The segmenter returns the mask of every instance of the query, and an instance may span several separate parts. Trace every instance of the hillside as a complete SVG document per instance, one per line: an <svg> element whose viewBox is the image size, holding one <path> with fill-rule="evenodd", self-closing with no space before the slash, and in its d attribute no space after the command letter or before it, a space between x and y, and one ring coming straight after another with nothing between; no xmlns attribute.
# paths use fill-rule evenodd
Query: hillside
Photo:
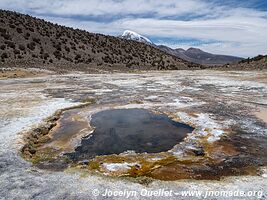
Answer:
<svg viewBox="0 0 267 200"><path fill-rule="evenodd" d="M267 55L263 56L264 55L259 55L253 58L248 58L241 61L237 63L224 65L222 68L227 69L245 70L265 69L267 69Z"/></svg>
<svg viewBox="0 0 267 200"><path fill-rule="evenodd" d="M123 71L137 69L147 70L166 69L187 69L200 68L201 66L178 58L172 55L166 53L150 45L134 41L122 39L116 37L90 33L86 31L65 27L26 15L13 12L0 10L0 67L34 67L59 70L80 70L84 71L97 70L119 70Z"/></svg>

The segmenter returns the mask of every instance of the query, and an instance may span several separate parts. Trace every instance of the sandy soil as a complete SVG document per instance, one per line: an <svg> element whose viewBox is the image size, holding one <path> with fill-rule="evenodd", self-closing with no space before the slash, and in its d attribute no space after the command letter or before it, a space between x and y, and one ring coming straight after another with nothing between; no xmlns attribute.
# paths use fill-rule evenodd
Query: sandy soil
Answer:
<svg viewBox="0 0 267 200"><path fill-rule="evenodd" d="M93 98L97 100L95 108L90 109L92 113L112 107L122 108L141 107L160 111L172 115L181 121L194 125L198 130L195 134L206 133L211 143L218 141L231 132L227 131L235 126L241 131L237 134L239 138L246 139L251 142L241 144L240 149L255 149L255 154L253 162L265 162L264 157L266 149L267 128L265 123L250 112L257 112L259 105L267 106L267 85L263 82L258 82L256 77L267 73L254 71L246 72L190 71L155 72L132 74L108 74L86 75L78 74L15 79L0 80L0 199L126 199L126 195L107 197L103 195L106 190L113 191L137 191L137 196L133 195L128 199L204 199L206 191L242 191L246 194L238 197L218 195L210 195L205 199L267 199L267 178L265 165L259 171L259 176L236 176L228 177L220 181L187 180L169 181L162 181L156 180L148 185L139 184L128 178L113 178L92 173L86 174L77 170L68 170L64 172L53 172L39 169L20 157L19 151L22 146L22 137L24 132L41 123L43 119L53 114L56 110L79 104L89 98ZM171 196L141 196L145 190L156 191L160 189L176 192ZM187 197L182 191L203 191L199 197L195 194ZM255 195L251 196L249 191L256 191ZM192 135L190 139L194 141L196 135ZM178 155L180 149L173 149ZM255 80L248 80L252 75ZM247 77L247 80L241 80L241 78Z"/></svg>
<svg viewBox="0 0 267 200"><path fill-rule="evenodd" d="M256 117L257 117L262 120L266 123L267 123L267 108L260 108L260 111L255 113Z"/></svg>
<svg viewBox="0 0 267 200"><path fill-rule="evenodd" d="M44 76L49 74L53 74L53 72L51 71L42 70L34 69L28 69L10 68L0 68L0 79L20 78L26 78L33 77Z"/></svg>

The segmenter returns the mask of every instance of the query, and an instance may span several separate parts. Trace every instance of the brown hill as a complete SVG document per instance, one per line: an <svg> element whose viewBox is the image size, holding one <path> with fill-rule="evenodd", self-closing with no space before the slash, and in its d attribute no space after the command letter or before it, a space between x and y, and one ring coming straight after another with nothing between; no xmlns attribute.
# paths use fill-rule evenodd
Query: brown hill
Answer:
<svg viewBox="0 0 267 200"><path fill-rule="evenodd" d="M26 15L13 12L0 10L0 66L5 67L35 67L48 69L65 70L76 70L89 71L94 69L99 70L127 70L140 69L144 70L171 69L192 69L202 67L201 65L192 63L175 57L152 46L142 43L134 41L122 39L116 37L90 33L86 31L65 27Z"/></svg>
<svg viewBox="0 0 267 200"><path fill-rule="evenodd" d="M224 65L222 68L227 69L245 70L253 70L257 69L258 70L267 69L267 55L263 56L264 55L259 55L253 58L248 58L241 61L237 63Z"/></svg>

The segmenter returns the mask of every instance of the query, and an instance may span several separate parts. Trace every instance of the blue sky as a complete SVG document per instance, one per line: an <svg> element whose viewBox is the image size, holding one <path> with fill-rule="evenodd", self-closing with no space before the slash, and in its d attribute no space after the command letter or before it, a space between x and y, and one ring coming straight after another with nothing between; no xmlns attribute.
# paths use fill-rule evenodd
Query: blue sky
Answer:
<svg viewBox="0 0 267 200"><path fill-rule="evenodd" d="M260 54L267 54L267 1L253 0L184 0L88 0L0 0L0 9L13 10L28 14L61 24L94 32L112 35L120 35L126 28L144 35L157 44L163 44L175 48L183 48L196 47L213 53L234 55L246 57L251 57Z"/></svg>

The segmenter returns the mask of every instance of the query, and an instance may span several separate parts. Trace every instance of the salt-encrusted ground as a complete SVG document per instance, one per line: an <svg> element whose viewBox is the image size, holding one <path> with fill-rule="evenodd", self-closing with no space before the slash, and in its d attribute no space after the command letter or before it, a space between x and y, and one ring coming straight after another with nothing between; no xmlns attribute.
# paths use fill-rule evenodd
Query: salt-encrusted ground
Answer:
<svg viewBox="0 0 267 200"><path fill-rule="evenodd" d="M166 113L180 121L193 125L197 129L189 137L190 141L196 139L201 135L207 136L209 142L217 141L225 134L229 134L229 130L234 127L242 132L240 138L253 139L252 144L242 144L243 149L254 147L260 149L261 159L254 162L265 162L261 157L266 154L266 141L267 133L266 122L256 117L255 113L266 109L267 103L267 72L229 72L207 71L173 71L169 72L155 72L132 74L97 74L85 75L81 74L58 76L51 76L33 78L0 80L0 199L104 199L108 197L100 196L96 197L92 192L97 190L102 194L106 189L126 191L137 191L137 196L133 195L130 198L145 199L139 195L143 189L155 190L162 189L178 192L190 190L211 191L262 191L261 199L267 199L267 186L266 171L263 167L259 176L228 177L221 181L208 181L184 180L166 182L154 181L148 187L125 179L111 178L94 175L82 177L80 173L54 172L45 171L33 167L19 156L19 149L21 145L21 132L35 126L58 109L78 104L82 101L93 98L97 100L94 111L110 108L146 108ZM160 199L195 199L191 197L183 197L181 193L168 197L156 197ZM215 195L206 199L237 199L237 197L227 197ZM259 199L255 197L242 197L239 199ZM172 149L179 156L180 148ZM188 142L186 148L192 148ZM118 199L117 197L112 196L108 198ZM114 166L106 165L114 170ZM126 199L123 195L120 199Z"/></svg>

